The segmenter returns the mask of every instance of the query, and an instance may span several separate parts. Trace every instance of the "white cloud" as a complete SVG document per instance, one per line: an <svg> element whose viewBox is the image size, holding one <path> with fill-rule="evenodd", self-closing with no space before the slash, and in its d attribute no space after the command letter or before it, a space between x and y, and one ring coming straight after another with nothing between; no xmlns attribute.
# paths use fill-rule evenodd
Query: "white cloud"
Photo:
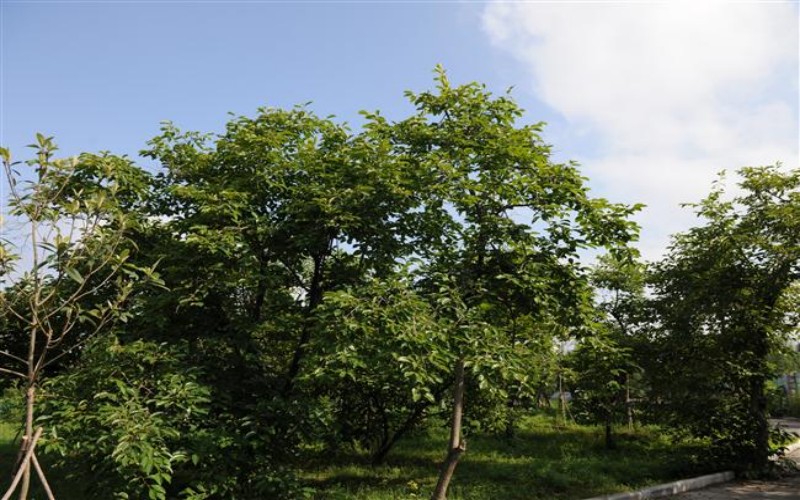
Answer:
<svg viewBox="0 0 800 500"><path fill-rule="evenodd" d="M590 178L603 188L603 194L613 200L642 201L649 205L639 219L643 225L642 246L646 257L655 258L664 250L669 234L687 228L693 216L678 204L702 198L719 170L784 161L789 167L800 167L798 112L798 7L790 3L678 1L652 3L494 3L487 6L483 16L484 28L494 45L513 54L532 74L532 89L538 97L563 115L574 131L569 143L556 146L579 148L589 135L603 153L578 158Z"/></svg>

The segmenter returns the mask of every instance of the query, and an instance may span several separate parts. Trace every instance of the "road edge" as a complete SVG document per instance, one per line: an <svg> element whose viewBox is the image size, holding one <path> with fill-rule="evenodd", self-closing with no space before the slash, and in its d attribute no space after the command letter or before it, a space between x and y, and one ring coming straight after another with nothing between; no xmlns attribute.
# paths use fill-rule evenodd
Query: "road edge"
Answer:
<svg viewBox="0 0 800 500"><path fill-rule="evenodd" d="M630 500L654 498L666 497L693 490L704 488L713 485L730 481L734 479L735 475L733 471L722 472L660 484L640 490L632 492L627 492L593 497L585 500ZM796 443L799 447L800 443Z"/></svg>
<svg viewBox="0 0 800 500"><path fill-rule="evenodd" d="M732 470L711 474L661 484L631 492L626 492L592 497L585 500L633 500L664 497L671 496L685 492L704 488L710 486L730 481L736 477ZM800 448L800 439L786 446L784 450L784 456Z"/></svg>
<svg viewBox="0 0 800 500"><path fill-rule="evenodd" d="M787 455L800 448L800 440L797 440L790 444L785 448L784 455Z"/></svg>

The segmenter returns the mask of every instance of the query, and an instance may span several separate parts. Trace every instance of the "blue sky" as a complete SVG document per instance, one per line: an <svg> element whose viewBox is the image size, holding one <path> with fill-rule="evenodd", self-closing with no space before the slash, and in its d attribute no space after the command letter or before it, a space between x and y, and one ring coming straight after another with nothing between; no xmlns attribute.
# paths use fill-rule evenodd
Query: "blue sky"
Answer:
<svg viewBox="0 0 800 500"><path fill-rule="evenodd" d="M36 131L55 136L64 154L102 150L134 156L156 132L161 120L171 120L184 130L220 131L231 112L250 115L260 106L288 106L313 100L312 109L358 125L358 109L378 109L390 117L402 118L409 110L402 91L430 89L434 64L443 63L454 82L481 81L498 93L513 85L529 121L548 121L545 139L552 143L558 160L578 159L597 194L615 201L644 202L649 206L638 218L643 226L642 248L646 257L657 257L667 244L669 235L695 222L679 203L701 198L718 170L750 164L771 164L779 160L794 168L800 166L798 140L798 3L750 3L715 1L470 3L432 2L45 2L2 0L2 50L0 142L21 158Z"/></svg>
<svg viewBox="0 0 800 500"><path fill-rule="evenodd" d="M99 3L41 4L8 2L4 6L3 141L14 147L28 143L36 130L55 135L66 152L101 149L134 154L158 131L159 121L169 119L186 128L217 131L228 118L226 113L253 114L258 106L287 106L312 101L314 110L357 124L359 109L380 109L387 115L400 117L408 110L403 90L430 88L434 64L444 63L454 80L481 80L500 91L522 77L501 51L492 47L481 31L481 5L415 4L162 3Z"/></svg>

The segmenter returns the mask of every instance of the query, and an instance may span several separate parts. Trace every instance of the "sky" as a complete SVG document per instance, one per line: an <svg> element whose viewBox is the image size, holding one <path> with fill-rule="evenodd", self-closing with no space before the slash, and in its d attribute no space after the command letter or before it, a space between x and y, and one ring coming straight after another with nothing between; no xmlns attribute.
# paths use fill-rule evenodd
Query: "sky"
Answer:
<svg viewBox="0 0 800 500"><path fill-rule="evenodd" d="M535 1L531 2L325 1L276 2L248 1L0 1L0 142L20 160L29 157L25 147L38 131L55 137L63 155L104 150L136 157L165 119L186 130L221 131L230 113L252 115L261 106L287 107L308 102L319 115L332 114L358 128L360 110L379 110L390 118L402 119L411 112L403 91L431 89L435 64L443 64L454 84L479 81L498 94L513 86L513 95L526 112L523 122L548 122L544 137L553 147L555 161L578 160L594 194L616 202L648 204L636 218L642 226L640 247L646 259L662 256L672 234L698 223L691 210L679 204L701 200L720 170L782 162L788 168L800 168L800 105L798 85L800 70L800 8L795 1ZM150 170L158 167L143 159L136 160Z"/></svg>

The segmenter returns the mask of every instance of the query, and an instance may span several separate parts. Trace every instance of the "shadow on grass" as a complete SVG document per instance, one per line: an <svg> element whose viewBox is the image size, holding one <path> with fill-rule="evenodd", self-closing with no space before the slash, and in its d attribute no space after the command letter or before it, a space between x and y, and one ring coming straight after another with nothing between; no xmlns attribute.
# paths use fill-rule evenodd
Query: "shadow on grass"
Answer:
<svg viewBox="0 0 800 500"><path fill-rule="evenodd" d="M684 477L692 473L691 466L696 449L673 442L653 429L641 429L634 432L621 432L618 437L618 449L605 450L601 428L579 426L554 427L552 420L536 417L525 422L514 439L489 435L475 435L468 437L468 448L459 465L451 487L450 499L486 499L497 498L520 499L557 499L580 498L628 490ZM319 498L345 498L368 499L427 497L436 482L439 465L445 454L447 435L444 428L434 428L428 432L415 435L400 443L383 466L370 467L363 455L352 453L329 457L304 470L303 477L319 491Z"/></svg>
<svg viewBox="0 0 800 500"><path fill-rule="evenodd" d="M19 447L19 439L17 426L11 423L0 421L0 494L4 493L11 483L12 477L12 469L15 464ZM66 480L62 475L52 470L46 458L42 457L37 453L41 464L56 498L75 500L87 500L92 497L87 495L75 484ZM34 473L31 480L32 486L30 492L31 500L45 499L46 495Z"/></svg>

